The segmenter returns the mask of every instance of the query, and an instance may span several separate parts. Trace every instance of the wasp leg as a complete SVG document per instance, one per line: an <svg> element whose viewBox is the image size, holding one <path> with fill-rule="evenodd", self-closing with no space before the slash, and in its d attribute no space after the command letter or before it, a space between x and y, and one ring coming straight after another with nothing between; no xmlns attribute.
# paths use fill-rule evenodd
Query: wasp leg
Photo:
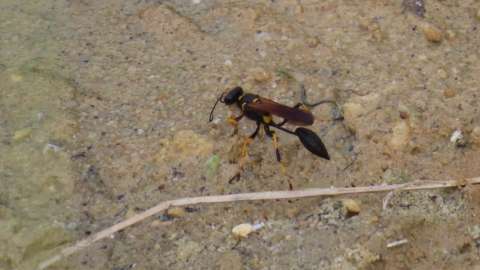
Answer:
<svg viewBox="0 0 480 270"><path fill-rule="evenodd" d="M275 132L275 131L270 130L270 129L268 125L264 125L264 129L267 136L271 138L272 138L273 145L276 153L276 157L278 162L281 162L281 156L278 147L278 138Z"/></svg>
<svg viewBox="0 0 480 270"><path fill-rule="evenodd" d="M257 126L254 132L249 136L245 138L243 143L242 146L241 153L241 157L239 161L239 166L238 171L229 181L230 185L234 180L239 180L240 176L240 174L246 161L246 159L248 155L248 147L257 135L259 131L260 127L260 122L257 122Z"/></svg>
<svg viewBox="0 0 480 270"><path fill-rule="evenodd" d="M231 115L227 118L227 122L234 127L234 131L231 136L237 135L238 133L238 121L242 119L244 115L243 112L242 114L236 117L235 117Z"/></svg>
<svg viewBox="0 0 480 270"><path fill-rule="evenodd" d="M257 121L257 125L255 130L250 136L246 137L244 143L242 147L242 153L241 151L242 158L245 158L248 154L248 147L253 140L257 135L259 131L260 127L260 123L258 122Z"/></svg>
<svg viewBox="0 0 480 270"><path fill-rule="evenodd" d="M268 137L272 138L272 140L275 151L277 161L280 163L282 169L282 173L285 173L286 171L284 164L282 162L281 155L279 149L278 138L275 132L275 131L270 130L269 126L265 124L264 128L265 132Z"/></svg>
<svg viewBox="0 0 480 270"><path fill-rule="evenodd" d="M281 170L283 175L286 175L286 168L284 164L282 162L280 153L279 149L278 138L275 132L275 131L270 130L269 126L265 125L264 127L266 135L272 138L273 145L275 150L277 160L280 164ZM289 190L293 190L293 186L290 180L291 179L287 179L289 187Z"/></svg>
<svg viewBox="0 0 480 270"><path fill-rule="evenodd" d="M289 190L293 190L293 185L290 180L291 179L288 179L289 189Z"/></svg>
<svg viewBox="0 0 480 270"><path fill-rule="evenodd" d="M298 103L292 108L299 108L305 105L302 103Z"/></svg>

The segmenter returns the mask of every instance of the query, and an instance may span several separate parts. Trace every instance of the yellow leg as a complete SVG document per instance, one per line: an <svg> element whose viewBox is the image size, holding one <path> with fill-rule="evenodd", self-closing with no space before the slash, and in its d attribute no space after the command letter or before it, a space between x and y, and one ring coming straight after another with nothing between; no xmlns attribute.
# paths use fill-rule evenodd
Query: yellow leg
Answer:
<svg viewBox="0 0 480 270"><path fill-rule="evenodd" d="M238 122L235 117L231 116L230 115L227 119L227 121L232 127L233 125L234 131L232 134L233 137L234 135L238 134Z"/></svg>
<svg viewBox="0 0 480 270"><path fill-rule="evenodd" d="M273 144L275 149L278 149L278 138L275 132L274 131L270 131L272 132L272 138Z"/></svg>
<svg viewBox="0 0 480 270"><path fill-rule="evenodd" d="M250 137L246 137L244 140L244 142L242 146L241 154L242 158L245 158L248 154L248 147L251 143L253 141Z"/></svg>
<svg viewBox="0 0 480 270"><path fill-rule="evenodd" d="M271 131L272 135L272 139L273 145L275 149L277 160L279 162L282 175L286 175L286 167L284 163L282 162L279 150L279 147L278 138L274 131ZM293 186L289 179L287 179L289 187L289 190L293 190Z"/></svg>
<svg viewBox="0 0 480 270"><path fill-rule="evenodd" d="M286 168L281 159L280 153L279 151L279 147L278 138L275 132L273 131L271 131L272 135L272 140L276 155L277 160L280 164L282 174L286 174Z"/></svg>
<svg viewBox="0 0 480 270"><path fill-rule="evenodd" d="M259 129L259 134L258 135L260 139L260 140L264 140L264 138L265 134L263 129L261 129L260 131Z"/></svg>
<svg viewBox="0 0 480 270"><path fill-rule="evenodd" d="M231 125L234 126L238 126L238 121L234 118L236 117L230 116L227 118L227 122Z"/></svg>
<svg viewBox="0 0 480 270"><path fill-rule="evenodd" d="M240 159L238 163L238 171L229 181L230 185L234 180L238 180L240 178L240 174L246 162L246 160L248 156L248 147L251 143L253 140L252 138L248 137L247 136L244 140L243 145L242 143L241 155Z"/></svg>
<svg viewBox="0 0 480 270"><path fill-rule="evenodd" d="M282 174L285 175L286 175L286 167L283 162L280 162L280 166Z"/></svg>

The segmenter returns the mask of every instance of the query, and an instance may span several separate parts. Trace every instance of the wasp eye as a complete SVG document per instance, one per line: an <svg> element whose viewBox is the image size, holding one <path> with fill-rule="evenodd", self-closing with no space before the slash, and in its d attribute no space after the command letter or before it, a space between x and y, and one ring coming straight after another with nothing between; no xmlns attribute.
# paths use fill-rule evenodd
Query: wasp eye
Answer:
<svg viewBox="0 0 480 270"><path fill-rule="evenodd" d="M235 103L240 98L243 93L243 89L240 87L235 87L226 94L223 100L226 105L230 105Z"/></svg>

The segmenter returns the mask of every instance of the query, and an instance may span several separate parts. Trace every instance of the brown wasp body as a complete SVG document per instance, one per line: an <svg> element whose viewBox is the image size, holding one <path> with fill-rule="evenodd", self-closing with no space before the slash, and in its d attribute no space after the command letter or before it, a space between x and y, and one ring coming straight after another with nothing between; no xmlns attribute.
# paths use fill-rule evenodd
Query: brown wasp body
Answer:
<svg viewBox="0 0 480 270"><path fill-rule="evenodd" d="M221 95L217 100L211 111L209 121L213 121L213 113L218 101L228 105L237 105L241 112L239 116L229 118L229 122L236 126L236 123L245 116L249 119L255 121L257 125L255 131L247 138L250 140L254 139L257 135L261 126L263 126L267 136L272 138L275 148L277 161L281 162L281 157L278 148L277 137L275 133L270 127L283 131L289 134L297 136L305 148L314 154L329 161L330 157L321 139L312 130L302 127L298 127L293 131L282 126L287 123L298 126L308 126L314 124L314 117L311 112L303 108L305 104L299 103L292 107L286 106L254 94L245 93L241 87L236 87L231 90ZM275 123L272 116L276 116L284 119L279 123ZM320 103L313 105L314 107Z"/></svg>

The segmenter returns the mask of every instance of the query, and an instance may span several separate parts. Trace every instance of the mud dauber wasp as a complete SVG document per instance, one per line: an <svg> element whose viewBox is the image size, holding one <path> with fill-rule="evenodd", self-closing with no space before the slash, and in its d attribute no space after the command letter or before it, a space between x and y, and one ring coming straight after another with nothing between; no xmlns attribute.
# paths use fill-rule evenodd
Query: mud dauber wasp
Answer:
<svg viewBox="0 0 480 270"><path fill-rule="evenodd" d="M227 121L235 127L234 134L238 132L238 123L244 116L256 122L256 128L254 132L245 139L242 150L242 157L247 156L247 147L257 135L262 125L266 135L272 139L275 150L277 161L281 163L281 156L278 147L278 139L275 131L269 128L272 127L298 137L304 147L312 153L329 161L330 157L325 146L317 134L311 130L303 127L298 127L293 131L282 126L287 123L298 126L308 126L314 124L314 116L306 107L314 107L323 103L336 103L331 100L326 100L311 104L305 101L306 98L305 89L302 84L302 103L299 103L292 107L280 104L276 102L258 95L244 92L242 88L238 86L226 92L222 93L213 106L209 118L210 123L213 119L213 115L216 105L220 102L228 106L236 104L241 111L240 115L235 117L230 116ZM275 123L273 119L273 115L284 119L279 123ZM240 176L238 172L230 181Z"/></svg>

